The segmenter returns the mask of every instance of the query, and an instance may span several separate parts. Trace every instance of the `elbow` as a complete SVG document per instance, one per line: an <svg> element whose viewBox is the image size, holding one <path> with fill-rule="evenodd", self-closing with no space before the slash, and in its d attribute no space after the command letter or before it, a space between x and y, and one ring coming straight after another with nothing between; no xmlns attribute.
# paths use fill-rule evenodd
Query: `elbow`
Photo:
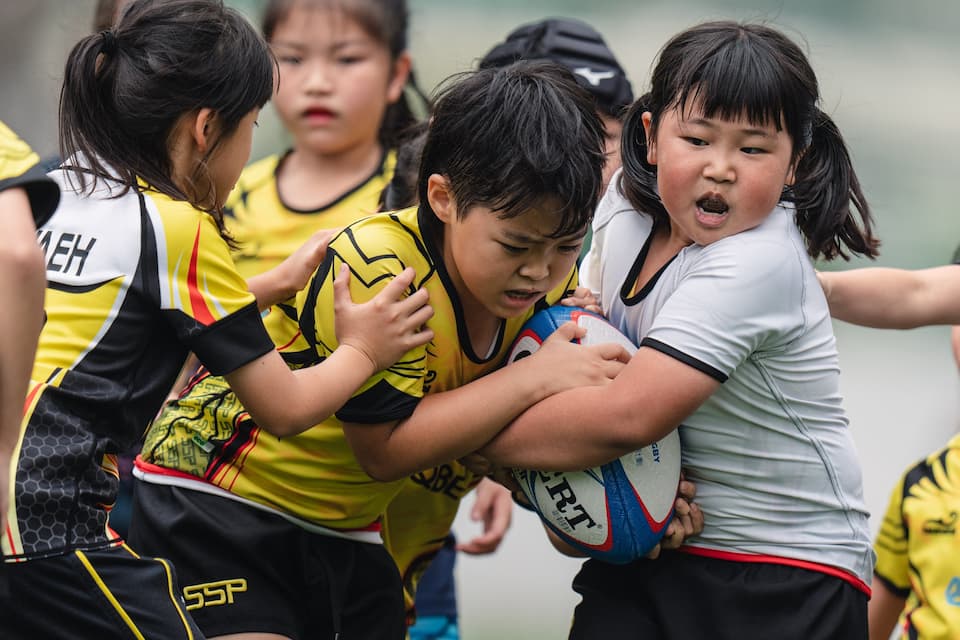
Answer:
<svg viewBox="0 0 960 640"><path fill-rule="evenodd" d="M357 456L357 459L364 472L372 479L378 482L387 483L397 481L409 476L413 472L401 468L395 464L392 464L382 456Z"/></svg>
<svg viewBox="0 0 960 640"><path fill-rule="evenodd" d="M44 255L40 247L34 242L29 243L7 245L0 254L0 268L7 277L15 280L21 286L31 286L42 290L46 284Z"/></svg>

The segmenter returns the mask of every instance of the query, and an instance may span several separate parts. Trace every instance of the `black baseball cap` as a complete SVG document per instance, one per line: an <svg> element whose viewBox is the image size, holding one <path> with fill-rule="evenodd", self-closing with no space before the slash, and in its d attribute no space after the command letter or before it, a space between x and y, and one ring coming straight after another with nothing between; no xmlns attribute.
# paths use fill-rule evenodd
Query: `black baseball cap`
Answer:
<svg viewBox="0 0 960 640"><path fill-rule="evenodd" d="M521 25L508 34L505 41L493 47L480 61L479 68L501 67L523 59L547 59L563 64L575 75L579 83L595 97L598 108L606 114L619 117L623 109L632 103L634 98L632 88L623 69L599 32L585 22L570 18L549 18L537 22Z"/></svg>

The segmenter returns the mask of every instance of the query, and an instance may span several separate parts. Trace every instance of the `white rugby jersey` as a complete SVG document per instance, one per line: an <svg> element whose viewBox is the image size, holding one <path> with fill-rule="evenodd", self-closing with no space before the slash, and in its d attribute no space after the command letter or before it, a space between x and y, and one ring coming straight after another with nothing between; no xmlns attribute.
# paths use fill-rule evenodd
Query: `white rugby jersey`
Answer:
<svg viewBox="0 0 960 640"><path fill-rule="evenodd" d="M596 293L609 320L642 347L654 348L721 381L720 388L679 427L684 468L697 486L697 500L706 516L703 534L687 541L691 552L737 560L785 563L836 574L868 592L874 562L859 463L839 392L839 363L828 306L789 206L779 206L760 226L705 246L688 245L642 290L630 296L647 251L653 220L636 212L619 190L616 176L599 206L594 222L592 246L581 267L581 283Z"/></svg>

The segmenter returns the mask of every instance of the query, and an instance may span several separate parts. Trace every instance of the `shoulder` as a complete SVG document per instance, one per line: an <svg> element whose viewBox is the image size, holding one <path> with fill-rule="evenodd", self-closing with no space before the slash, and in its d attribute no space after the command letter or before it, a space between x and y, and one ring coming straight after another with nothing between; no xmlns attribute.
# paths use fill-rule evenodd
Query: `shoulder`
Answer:
<svg viewBox="0 0 960 640"><path fill-rule="evenodd" d="M355 269L366 269L377 271L387 268L391 271L398 267L413 266L419 274L424 273L424 268L431 262L424 236L419 224L417 207L413 207L399 211L374 214L359 220L349 225L331 241L329 248Z"/></svg>
<svg viewBox="0 0 960 640"><path fill-rule="evenodd" d="M593 222L594 231L601 229L620 216L627 215L638 220L640 225L652 226L652 219L637 212L619 187L621 170L618 170L613 176L597 207Z"/></svg>

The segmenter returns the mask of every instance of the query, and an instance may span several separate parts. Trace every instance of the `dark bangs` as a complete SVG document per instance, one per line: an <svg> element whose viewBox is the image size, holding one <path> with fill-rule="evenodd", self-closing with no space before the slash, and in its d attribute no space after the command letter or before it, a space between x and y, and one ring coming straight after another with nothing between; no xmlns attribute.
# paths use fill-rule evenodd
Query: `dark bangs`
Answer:
<svg viewBox="0 0 960 640"><path fill-rule="evenodd" d="M561 65L543 61L524 61L500 68L485 69L461 75L440 94L425 145L419 183L421 202L426 202L426 181L432 173L447 176L461 216L472 206L488 207L502 218L513 218L541 206L551 206L557 222L552 238L578 233L590 222L601 190L603 157L603 129L589 94L578 85L574 76Z"/></svg>
<svg viewBox="0 0 960 640"><path fill-rule="evenodd" d="M813 73L799 48L781 34L763 25L717 22L704 24L681 34L666 46L653 80L650 106L656 124L661 114L676 106L682 111L694 105L702 107L705 116L730 120L745 116L750 123L757 125L773 125L778 130L785 129L793 141L793 157L797 156L810 142L810 132L814 109L819 93Z"/></svg>

